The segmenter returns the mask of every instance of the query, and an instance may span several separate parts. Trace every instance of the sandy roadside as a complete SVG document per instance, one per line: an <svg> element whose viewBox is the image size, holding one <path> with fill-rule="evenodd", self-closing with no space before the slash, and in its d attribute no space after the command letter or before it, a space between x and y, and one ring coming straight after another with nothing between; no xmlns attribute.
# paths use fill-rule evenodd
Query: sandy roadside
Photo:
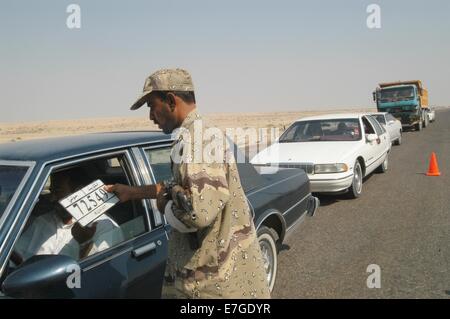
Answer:
<svg viewBox="0 0 450 319"><path fill-rule="evenodd" d="M158 130L157 126L150 122L146 116L139 118L111 118L49 121L14 123L0 123L0 143L6 143L41 138L81 134L99 132L122 131L151 130ZM213 124L223 130L230 128L279 128L281 133L286 128L295 120L306 116L331 113L356 112L360 112L375 111L369 107L360 109L334 110L291 112L249 113L217 113L205 115L206 122Z"/></svg>

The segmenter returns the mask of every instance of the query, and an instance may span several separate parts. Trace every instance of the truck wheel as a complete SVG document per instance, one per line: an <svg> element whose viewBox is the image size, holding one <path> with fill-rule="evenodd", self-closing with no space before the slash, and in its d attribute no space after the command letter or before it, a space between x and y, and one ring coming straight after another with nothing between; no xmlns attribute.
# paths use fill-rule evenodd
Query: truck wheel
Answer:
<svg viewBox="0 0 450 319"><path fill-rule="evenodd" d="M261 250L265 269L270 290L272 292L275 283L277 272L277 249L276 242L278 237L276 232L271 228L265 226L261 226L257 232L258 239Z"/></svg>
<svg viewBox="0 0 450 319"><path fill-rule="evenodd" d="M361 194L362 193L363 175L361 166L358 160L354 163L354 167L353 174L354 172L353 180L352 184L348 190L348 197L352 198L353 199L358 198Z"/></svg>

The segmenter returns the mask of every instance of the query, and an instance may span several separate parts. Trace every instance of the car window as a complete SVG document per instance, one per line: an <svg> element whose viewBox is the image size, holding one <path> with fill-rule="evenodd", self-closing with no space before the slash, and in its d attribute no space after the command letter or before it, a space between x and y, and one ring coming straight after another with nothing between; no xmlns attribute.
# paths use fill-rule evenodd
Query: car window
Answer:
<svg viewBox="0 0 450 319"><path fill-rule="evenodd" d="M380 129L381 129L382 133L386 133L387 131L386 132L386 127L383 125L379 125Z"/></svg>
<svg viewBox="0 0 450 319"><path fill-rule="evenodd" d="M382 124L378 121L376 120L374 121L375 123L375 127L378 127L381 131L382 134L387 132L386 130L386 126L384 125L380 125ZM374 117L371 118L374 119ZM383 117L384 119L384 116Z"/></svg>
<svg viewBox="0 0 450 319"><path fill-rule="evenodd" d="M376 133L378 136L382 135L385 131L384 129L373 117L369 116L367 118L371 123L372 124L374 129L375 129Z"/></svg>
<svg viewBox="0 0 450 319"><path fill-rule="evenodd" d="M1 217L9 204L14 195L18 189L20 184L24 178L27 171L28 171L28 167L18 166L0 165L0 217Z"/></svg>
<svg viewBox="0 0 450 319"><path fill-rule="evenodd" d="M58 201L72 194L98 179L107 184L119 183L129 185L136 185L125 155L114 156L83 161L66 167L59 167L52 171L26 224L24 230L15 245L12 257L13 263L17 265L36 255L49 254L58 254L70 256L77 261L113 247L142 234L149 229L145 210L142 201L130 201L123 203L118 203L86 227L81 227L63 206ZM81 203L79 208L91 211L93 207L100 205L100 201L96 201L91 198L87 202Z"/></svg>
<svg viewBox="0 0 450 319"><path fill-rule="evenodd" d="M375 134L375 131L373 127L372 128L372 124L368 121L366 117L362 117L363 127L364 125L364 130L365 134Z"/></svg>
<svg viewBox="0 0 450 319"><path fill-rule="evenodd" d="M386 124L386 121L384 115L380 114L378 115L374 115L374 116L378 122L382 124Z"/></svg>
<svg viewBox="0 0 450 319"><path fill-rule="evenodd" d="M304 129L304 126L302 126L301 127L300 122L297 122L293 124L281 135L280 140L280 141L287 140L293 140L298 130L302 128Z"/></svg>
<svg viewBox="0 0 450 319"><path fill-rule="evenodd" d="M172 179L171 164L170 154L171 154L171 147L164 147L166 148L150 149L145 150L146 155L153 172L156 182L159 182Z"/></svg>
<svg viewBox="0 0 450 319"><path fill-rule="evenodd" d="M390 114L387 114L386 117L388 122L395 122L396 118L395 120L395 117Z"/></svg>
<svg viewBox="0 0 450 319"><path fill-rule="evenodd" d="M355 141L361 139L361 133L359 120L355 118L343 118L341 119L332 119L301 121L295 123L279 138L279 143L302 142L335 141Z"/></svg>

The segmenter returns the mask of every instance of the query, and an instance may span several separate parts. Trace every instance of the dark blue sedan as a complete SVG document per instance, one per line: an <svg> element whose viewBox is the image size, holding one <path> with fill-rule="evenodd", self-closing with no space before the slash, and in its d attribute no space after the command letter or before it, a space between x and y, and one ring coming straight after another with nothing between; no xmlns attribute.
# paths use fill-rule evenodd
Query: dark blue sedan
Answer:
<svg viewBox="0 0 450 319"><path fill-rule="evenodd" d="M167 256L169 226L153 200L132 201L117 204L98 219L92 233L74 225L61 212L58 195L77 190L73 180L86 184L99 179L106 184L121 183L131 185L144 185L170 179L170 148L172 141L169 136L159 132L121 132L117 133L104 133L21 142L0 145L0 297L73 298L159 298ZM264 258L268 281L272 290L276 278L277 268L277 250L288 232L306 216L313 216L320 203L311 195L308 177L302 169L280 169L268 175L247 162L237 165L252 212ZM64 182L61 175L68 176L72 186Z"/></svg>

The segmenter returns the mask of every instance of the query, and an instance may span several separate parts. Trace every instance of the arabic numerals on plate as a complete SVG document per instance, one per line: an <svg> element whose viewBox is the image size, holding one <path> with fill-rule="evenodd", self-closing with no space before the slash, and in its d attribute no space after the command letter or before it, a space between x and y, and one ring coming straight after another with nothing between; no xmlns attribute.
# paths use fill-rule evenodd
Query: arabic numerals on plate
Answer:
<svg viewBox="0 0 450 319"><path fill-rule="evenodd" d="M89 208L87 209L92 210L92 208L94 208L98 206L98 202L94 199L90 196L92 195L87 195L87 198L89 202L92 205L90 209Z"/></svg>
<svg viewBox="0 0 450 319"><path fill-rule="evenodd" d="M80 207L81 205L79 204L83 204L83 205L86 209L88 214L92 209L92 208L88 203L88 201L84 198L82 199L78 202Z"/></svg>
<svg viewBox="0 0 450 319"><path fill-rule="evenodd" d="M102 188L98 189L95 193L95 195L97 199L98 200L103 202L107 201L108 197L109 197L107 192L103 189Z"/></svg>
<svg viewBox="0 0 450 319"><path fill-rule="evenodd" d="M78 209L78 210L82 215L83 216L87 214L89 212L85 212L81 206L81 205L78 204L82 201L75 203L71 206L73 207L77 209Z"/></svg>

